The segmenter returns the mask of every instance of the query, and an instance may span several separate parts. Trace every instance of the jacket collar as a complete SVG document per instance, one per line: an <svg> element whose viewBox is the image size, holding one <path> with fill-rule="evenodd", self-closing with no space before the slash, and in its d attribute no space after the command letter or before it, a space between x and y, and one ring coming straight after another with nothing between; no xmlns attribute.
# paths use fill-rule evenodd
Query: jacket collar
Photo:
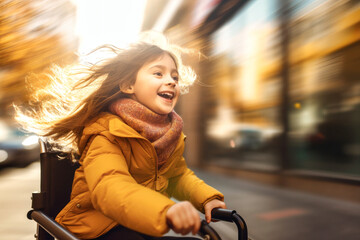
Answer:
<svg viewBox="0 0 360 240"><path fill-rule="evenodd" d="M83 132L83 135L80 141L79 148L80 152L82 152L86 145L89 138L93 135L99 134L104 131L108 131L111 135L124 138L135 138L142 139L148 141L147 139L142 136L135 130L121 120L121 118L117 116L110 113L101 113L97 119L92 123L86 127ZM182 131L179 139L185 141L186 137ZM181 142L180 140L178 146Z"/></svg>
<svg viewBox="0 0 360 240"><path fill-rule="evenodd" d="M133 138L137 138L146 139L142 136L135 130L125 123L123 121L120 117L113 115L114 117L109 120L109 127L108 125L109 131L112 135L120 137Z"/></svg>

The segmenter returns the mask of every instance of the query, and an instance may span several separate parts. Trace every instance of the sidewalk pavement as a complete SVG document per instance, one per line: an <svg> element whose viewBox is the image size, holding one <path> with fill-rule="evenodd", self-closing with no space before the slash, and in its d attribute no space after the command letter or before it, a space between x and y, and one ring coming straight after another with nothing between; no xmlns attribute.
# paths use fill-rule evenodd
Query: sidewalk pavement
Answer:
<svg viewBox="0 0 360 240"><path fill-rule="evenodd" d="M40 166L38 161L24 168L8 168L0 169L0 190L1 194L0 201L0 240L32 240L36 231L36 225L34 221L31 221L26 218L26 213L31 209L31 193L34 191L39 191L40 179Z"/></svg>

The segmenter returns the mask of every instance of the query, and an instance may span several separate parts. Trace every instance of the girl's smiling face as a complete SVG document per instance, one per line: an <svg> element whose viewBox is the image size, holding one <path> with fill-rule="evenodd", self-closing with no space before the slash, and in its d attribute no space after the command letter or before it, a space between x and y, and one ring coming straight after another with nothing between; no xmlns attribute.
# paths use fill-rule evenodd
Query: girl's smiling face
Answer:
<svg viewBox="0 0 360 240"><path fill-rule="evenodd" d="M135 83L123 91L123 92L131 95L131 98L137 101L156 113L161 114L169 114L174 108L177 102L180 92L178 81L178 73L176 65L172 57L169 54L165 53L155 60L145 64L141 67L137 74Z"/></svg>

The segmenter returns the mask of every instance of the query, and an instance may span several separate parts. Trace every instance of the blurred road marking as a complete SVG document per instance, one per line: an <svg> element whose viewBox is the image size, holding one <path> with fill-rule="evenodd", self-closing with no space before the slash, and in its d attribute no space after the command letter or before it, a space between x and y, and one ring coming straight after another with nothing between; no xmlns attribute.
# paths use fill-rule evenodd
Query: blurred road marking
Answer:
<svg viewBox="0 0 360 240"><path fill-rule="evenodd" d="M264 220L274 220L286 218L303 215L307 213L307 211L303 209L293 208L289 209L285 209L277 211L273 211L264 213L257 215L260 218Z"/></svg>

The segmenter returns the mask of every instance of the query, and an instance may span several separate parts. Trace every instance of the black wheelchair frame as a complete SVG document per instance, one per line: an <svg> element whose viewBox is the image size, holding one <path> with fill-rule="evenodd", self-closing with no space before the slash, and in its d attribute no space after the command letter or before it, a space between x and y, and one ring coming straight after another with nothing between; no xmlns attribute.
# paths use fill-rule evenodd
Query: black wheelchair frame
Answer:
<svg viewBox="0 0 360 240"><path fill-rule="evenodd" d="M80 240L70 232L59 224L54 220L56 216L61 210L70 200L71 189L75 171L80 165L76 162L72 161L69 153L54 151L48 151L49 144L40 138L39 142L41 151L40 156L41 177L40 175L40 192L32 192L32 208L27 214L28 219L33 220L37 223L37 231L35 235L35 239L40 240L52 240L56 239L65 240ZM222 209L214 209L212 212L212 219L235 223L238 229L238 240L248 240L248 233L245 220L234 210ZM203 220L198 234L204 239L211 240L220 240L221 238L217 232L208 224Z"/></svg>

